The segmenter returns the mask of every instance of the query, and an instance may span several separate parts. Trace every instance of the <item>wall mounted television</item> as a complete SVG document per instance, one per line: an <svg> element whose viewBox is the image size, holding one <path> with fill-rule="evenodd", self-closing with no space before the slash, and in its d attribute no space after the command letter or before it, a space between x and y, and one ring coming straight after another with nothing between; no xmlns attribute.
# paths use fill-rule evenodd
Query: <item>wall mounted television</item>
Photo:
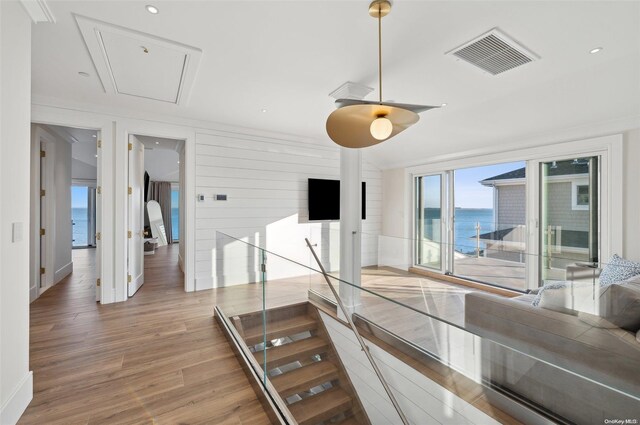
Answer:
<svg viewBox="0 0 640 425"><path fill-rule="evenodd" d="M340 220L340 180L315 179L308 178L308 208L310 221L315 221ZM366 182L362 182L361 215L364 221L366 218Z"/></svg>

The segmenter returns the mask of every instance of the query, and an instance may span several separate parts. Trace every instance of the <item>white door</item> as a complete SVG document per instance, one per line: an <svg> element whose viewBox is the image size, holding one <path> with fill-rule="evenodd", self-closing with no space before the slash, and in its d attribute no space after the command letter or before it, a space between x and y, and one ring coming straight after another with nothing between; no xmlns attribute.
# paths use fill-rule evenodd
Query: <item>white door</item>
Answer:
<svg viewBox="0 0 640 425"><path fill-rule="evenodd" d="M129 136L129 171L128 182L129 186L128 209L128 282L128 296L133 296L137 290L141 287L144 282L144 256L143 237L144 215L144 193L143 189L144 175L144 148L142 143L134 136Z"/></svg>
<svg viewBox="0 0 640 425"><path fill-rule="evenodd" d="M94 237L95 249L95 263L96 283L95 287L96 291L96 300L97 302L101 301L101 278L102 274L101 261L101 252L102 238L101 231L102 199L101 177L102 169L102 147L101 134L97 133L97 149L96 178L95 201L95 233Z"/></svg>

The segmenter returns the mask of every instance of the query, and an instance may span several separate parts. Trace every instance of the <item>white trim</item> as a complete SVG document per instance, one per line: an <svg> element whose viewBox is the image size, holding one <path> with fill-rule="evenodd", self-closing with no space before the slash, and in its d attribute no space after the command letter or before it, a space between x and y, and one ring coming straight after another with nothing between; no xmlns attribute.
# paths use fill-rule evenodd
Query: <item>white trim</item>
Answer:
<svg viewBox="0 0 640 425"><path fill-rule="evenodd" d="M97 186L97 180L91 179L79 179L75 178L77 179L72 179L72 186L78 186L96 188Z"/></svg>
<svg viewBox="0 0 640 425"><path fill-rule="evenodd" d="M582 179L578 180L571 180L571 194L572 210L589 211L589 204L585 205L579 205L577 202L578 186L588 186L589 184L588 179Z"/></svg>
<svg viewBox="0 0 640 425"><path fill-rule="evenodd" d="M37 24L41 22L55 23L56 20L48 5L46 0L21 0L21 2L28 15L29 15L33 22Z"/></svg>
<svg viewBox="0 0 640 425"><path fill-rule="evenodd" d="M57 284L58 283L73 272L73 261L72 261L55 271L53 285Z"/></svg>
<svg viewBox="0 0 640 425"><path fill-rule="evenodd" d="M8 397L4 404L0 408L0 424L16 424L33 398L33 372L29 371L24 376Z"/></svg>

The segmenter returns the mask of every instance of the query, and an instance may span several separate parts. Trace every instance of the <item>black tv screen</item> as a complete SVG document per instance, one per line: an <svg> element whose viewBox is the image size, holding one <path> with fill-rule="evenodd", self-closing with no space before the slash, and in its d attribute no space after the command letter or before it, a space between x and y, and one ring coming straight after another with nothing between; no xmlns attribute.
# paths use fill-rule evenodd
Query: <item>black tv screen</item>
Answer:
<svg viewBox="0 0 640 425"><path fill-rule="evenodd" d="M308 179L308 199L309 221L336 220L340 219L340 180L313 179ZM361 208L362 220L366 219L366 182L362 182L362 191Z"/></svg>

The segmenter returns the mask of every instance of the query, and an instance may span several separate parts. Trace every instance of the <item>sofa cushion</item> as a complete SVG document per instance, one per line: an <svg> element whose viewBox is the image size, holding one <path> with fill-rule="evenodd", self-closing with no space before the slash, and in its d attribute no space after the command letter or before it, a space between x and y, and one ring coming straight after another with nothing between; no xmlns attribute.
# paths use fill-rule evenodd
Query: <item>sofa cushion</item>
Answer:
<svg viewBox="0 0 640 425"><path fill-rule="evenodd" d="M633 332L640 330L640 284L628 283L623 283L619 284L613 284L601 295L600 316L613 323L623 329Z"/></svg>
<svg viewBox="0 0 640 425"><path fill-rule="evenodd" d="M609 285L613 283L622 281L638 275L640 275L640 263L624 259L615 254L613 256L603 269L600 275L600 284L603 286Z"/></svg>

